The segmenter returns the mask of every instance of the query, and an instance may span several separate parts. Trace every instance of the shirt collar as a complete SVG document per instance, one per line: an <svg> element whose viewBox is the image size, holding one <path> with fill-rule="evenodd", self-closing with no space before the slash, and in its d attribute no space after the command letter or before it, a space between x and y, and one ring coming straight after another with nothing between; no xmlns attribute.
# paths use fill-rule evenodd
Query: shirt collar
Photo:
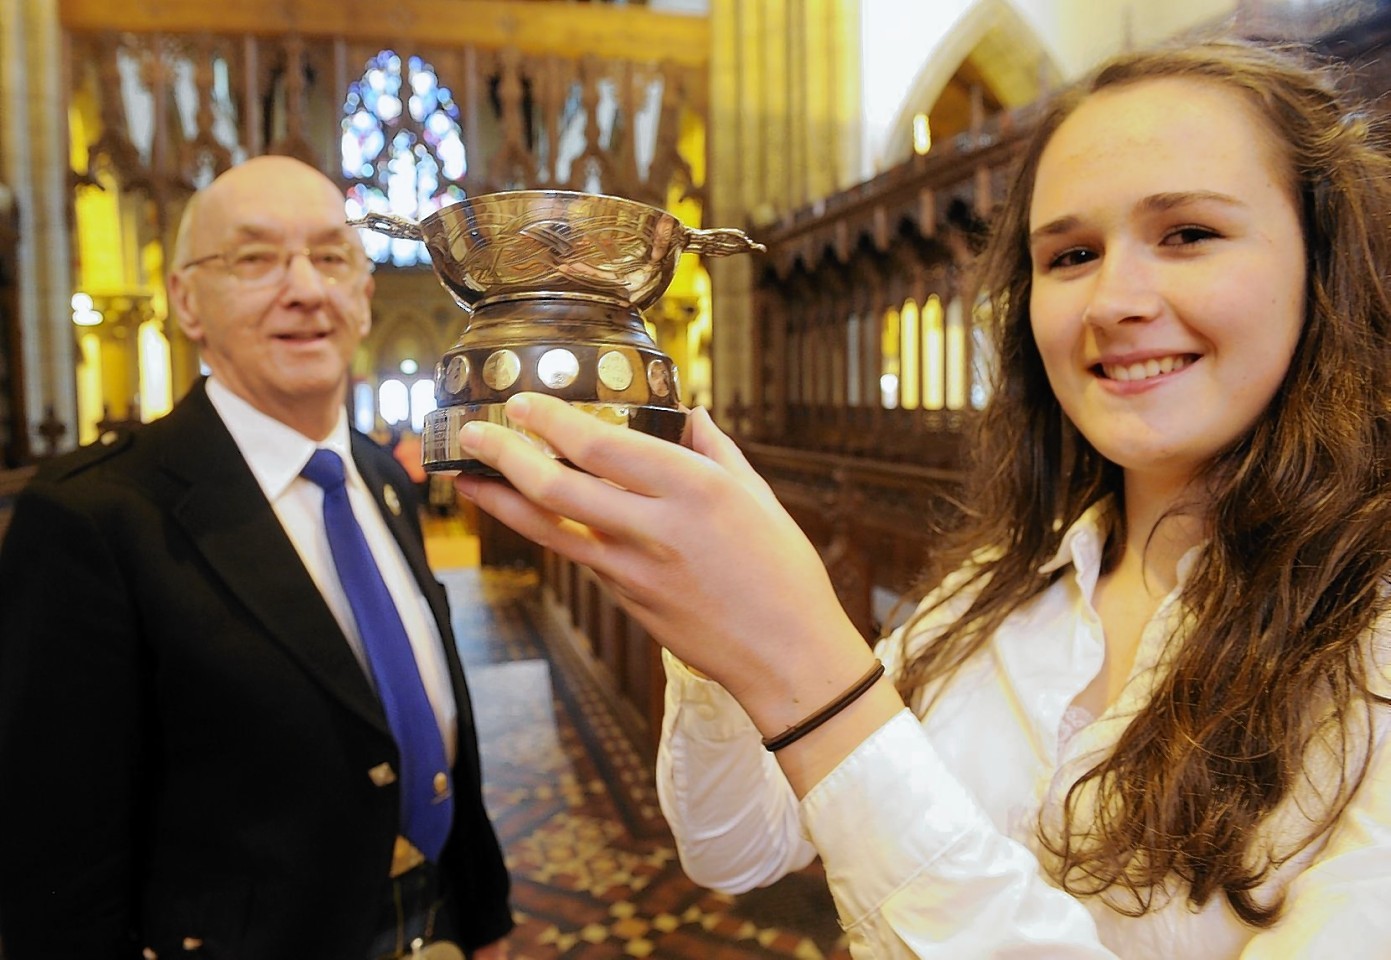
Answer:
<svg viewBox="0 0 1391 960"><path fill-rule="evenodd" d="M346 410L341 408L334 428L324 441L317 443L294 429L257 409L224 385L214 375L207 378L207 395L229 431L267 498L273 502L280 497L298 476L315 450L321 448L333 450L342 457L350 481L357 476L351 453Z"/></svg>
<svg viewBox="0 0 1391 960"><path fill-rule="evenodd" d="M1039 574L1050 574L1071 564L1083 575L1099 573L1105 543L1113 528L1115 504L1114 496L1108 495L1090 506L1065 532L1053 557L1039 567ZM1177 582L1180 586L1186 582L1204 547L1206 542L1192 546L1180 557L1176 569Z"/></svg>
<svg viewBox="0 0 1391 960"><path fill-rule="evenodd" d="M1065 532L1053 557L1039 567L1039 573L1045 575L1050 574L1072 563L1081 573L1099 569L1106 539L1112 527L1114 499L1108 495L1090 506Z"/></svg>

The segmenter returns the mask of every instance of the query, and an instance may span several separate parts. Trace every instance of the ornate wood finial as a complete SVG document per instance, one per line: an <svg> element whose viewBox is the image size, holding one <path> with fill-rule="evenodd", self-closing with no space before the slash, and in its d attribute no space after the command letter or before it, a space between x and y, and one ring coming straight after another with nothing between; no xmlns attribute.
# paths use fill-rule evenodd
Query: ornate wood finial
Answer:
<svg viewBox="0 0 1391 960"><path fill-rule="evenodd" d="M56 415L54 405L50 403L46 405L44 419L38 424L37 429L45 444L44 456L54 456L57 452L57 446L61 438L67 431L67 427Z"/></svg>
<svg viewBox="0 0 1391 960"><path fill-rule="evenodd" d="M298 34L292 34L284 40L284 91L285 133L267 149L267 153L292 157L317 168L321 162L312 146L304 135L306 110L305 101L305 51L303 39Z"/></svg>

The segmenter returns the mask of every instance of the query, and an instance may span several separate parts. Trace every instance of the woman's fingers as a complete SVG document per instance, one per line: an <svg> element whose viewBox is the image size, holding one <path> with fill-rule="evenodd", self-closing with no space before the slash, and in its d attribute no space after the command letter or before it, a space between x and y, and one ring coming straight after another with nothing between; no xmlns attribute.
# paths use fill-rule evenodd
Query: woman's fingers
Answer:
<svg viewBox="0 0 1391 960"><path fill-rule="evenodd" d="M699 476L711 466L706 459L679 445L630 429L620 429L557 398L539 394L520 394L508 400L507 415L513 424L543 439L565 459L581 469L643 496L653 497L666 495L691 483L700 483Z"/></svg>
<svg viewBox="0 0 1391 960"><path fill-rule="evenodd" d="M517 493L543 511L617 534L633 537L643 529L641 514L644 498L611 484L600 478L572 469L554 458L516 431L499 425L475 421L464 425L460 434L461 447L472 456L496 470L511 483ZM503 507L513 501L502 494L479 492ZM511 514L522 520L517 506L512 506ZM530 536L535 523L525 532ZM459 487L467 494L467 487Z"/></svg>
<svg viewBox="0 0 1391 960"><path fill-rule="evenodd" d="M461 474L453 481L457 490L487 513L533 542L582 564L597 569L607 568L615 562L609 541L590 527L539 507L512 487L502 481Z"/></svg>
<svg viewBox="0 0 1391 960"><path fill-rule="evenodd" d="M690 412L688 417L691 449L712 460L745 485L759 492L760 496L769 497L773 495L765 480L756 472L742 452L731 438L717 427L705 408L701 407Z"/></svg>

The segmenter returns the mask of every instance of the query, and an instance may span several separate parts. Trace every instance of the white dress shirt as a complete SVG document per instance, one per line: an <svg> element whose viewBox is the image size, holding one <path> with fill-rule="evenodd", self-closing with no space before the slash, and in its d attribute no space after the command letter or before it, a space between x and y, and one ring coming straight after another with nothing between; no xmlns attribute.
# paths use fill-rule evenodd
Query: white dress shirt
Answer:
<svg viewBox="0 0 1391 960"><path fill-rule="evenodd" d="M905 709L876 731L799 802L752 724L730 694L665 654L668 687L658 767L659 797L689 876L702 885L737 892L769 883L821 855L843 927L857 958L1125 958L1129 960L1391 957L1391 712L1382 705L1353 718L1351 742L1371 731L1374 747L1364 782L1333 829L1284 864L1258 893L1286 892L1286 909L1276 926L1260 931L1242 924L1220 894L1195 911L1182 893L1140 917L1127 917L1096 896L1076 899L1056 888L1040 865L1037 817L1054 813L1065 790L1114 745L1165 670L1165 639L1181 627L1179 592L1200 547L1180 562L1180 585L1161 605L1144 632L1129 683L1112 707L1078 730L1067 708L1102 667L1105 640L1092 601L1108 525L1106 505L1097 505L1069 530L1048 569L1067 571L1051 586L1009 618L948 686L924 718ZM1311 799L1310 790L1298 788L1261 829L1261 841L1280 847L1309 823L1298 807ZM1391 693L1386 654L1391 623L1383 619L1367 641L1375 693ZM962 596L914 630L908 650L919 649L968 602ZM897 633L877 646L891 676L900 669L902 652ZM1313 780L1330 772L1313 757Z"/></svg>
<svg viewBox="0 0 1391 960"><path fill-rule="evenodd" d="M350 504L406 629L427 694L443 738L448 760L452 763L456 754L456 708L441 639L432 611L397 543L353 461L345 409L329 437L318 444L281 422L263 413L230 391L214 377L207 378L207 396L228 429L279 520L343 632L370 682L374 682L350 603L338 577L323 520L323 489L299 474L317 448L331 449L342 458Z"/></svg>

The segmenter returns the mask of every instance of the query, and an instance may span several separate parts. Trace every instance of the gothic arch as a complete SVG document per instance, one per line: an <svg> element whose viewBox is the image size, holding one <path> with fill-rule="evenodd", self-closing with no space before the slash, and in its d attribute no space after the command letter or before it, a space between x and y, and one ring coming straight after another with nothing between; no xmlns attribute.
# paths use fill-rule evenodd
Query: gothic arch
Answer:
<svg viewBox="0 0 1391 960"><path fill-rule="evenodd" d="M912 155L912 121L916 114L930 112L954 76L969 62L999 104L1007 110L1032 102L1059 81L1060 73L1055 62L1032 26L1024 20L1007 0L978 0L961 18L955 28L924 52L923 64L906 93L880 152L879 167L884 170Z"/></svg>
<svg viewBox="0 0 1391 960"><path fill-rule="evenodd" d="M419 363L419 372L411 376L430 376L434 362L450 346L447 337L443 341L437 326L427 315L411 310L394 310L387 316L374 317L374 326L363 346L371 358L375 374L399 376L398 366L401 360L409 357Z"/></svg>

